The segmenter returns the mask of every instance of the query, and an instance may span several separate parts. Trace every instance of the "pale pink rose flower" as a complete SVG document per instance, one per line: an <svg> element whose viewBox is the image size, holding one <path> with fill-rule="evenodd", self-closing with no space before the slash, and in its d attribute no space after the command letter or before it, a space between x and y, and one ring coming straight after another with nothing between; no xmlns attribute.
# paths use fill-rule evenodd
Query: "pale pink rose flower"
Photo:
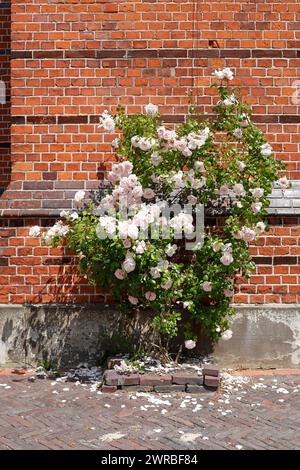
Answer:
<svg viewBox="0 0 300 470"><path fill-rule="evenodd" d="M131 247L131 243L129 239L125 239L124 241L123 239L123 246L127 249Z"/></svg>
<svg viewBox="0 0 300 470"><path fill-rule="evenodd" d="M167 290L171 288L173 284L173 281L172 280L168 280L165 284L161 284L161 288L165 290Z"/></svg>
<svg viewBox="0 0 300 470"><path fill-rule="evenodd" d="M128 299L131 304L133 305L137 305L139 301L138 298L134 297L135 296L128 295Z"/></svg>
<svg viewBox="0 0 300 470"><path fill-rule="evenodd" d="M204 281L202 284L202 287L205 292L211 292L212 290L212 283L208 281Z"/></svg>
<svg viewBox="0 0 300 470"><path fill-rule="evenodd" d="M264 189L262 188L253 188L255 189L250 189L250 191L253 197L257 199L261 198L262 197L264 193Z"/></svg>
<svg viewBox="0 0 300 470"><path fill-rule="evenodd" d="M150 301L154 301L156 298L156 296L155 292L151 291L147 291L145 294L145 296L146 300Z"/></svg>
<svg viewBox="0 0 300 470"><path fill-rule="evenodd" d="M122 269L127 273L129 273L135 270L136 264L133 258L129 256L128 255L122 265Z"/></svg>
<svg viewBox="0 0 300 470"><path fill-rule="evenodd" d="M234 295L234 291L231 289L225 289L224 292L225 297L228 297L229 298L233 296Z"/></svg>
<svg viewBox="0 0 300 470"><path fill-rule="evenodd" d="M254 202L256 203L251 204L251 208L254 213L255 214L259 213L262 207L262 203L258 202Z"/></svg>
<svg viewBox="0 0 300 470"><path fill-rule="evenodd" d="M144 107L145 112L149 115L153 115L157 113L158 111L158 106L155 105L151 103L150 103Z"/></svg>
<svg viewBox="0 0 300 470"><path fill-rule="evenodd" d="M225 340L226 341L231 339L233 335L233 334L232 330L228 329L229 330L224 331L221 336L223 340Z"/></svg>
<svg viewBox="0 0 300 470"><path fill-rule="evenodd" d="M221 258L220 259L221 263L225 266L226 266L230 265L233 261L233 257L232 257L231 253L225 252Z"/></svg>
<svg viewBox="0 0 300 470"><path fill-rule="evenodd" d="M193 340L186 340L185 343L185 348L188 349L194 349L196 346L196 342Z"/></svg>
<svg viewBox="0 0 300 470"><path fill-rule="evenodd" d="M153 199L155 195L155 192L150 188L146 188L143 193L143 197L146 199Z"/></svg>
<svg viewBox="0 0 300 470"><path fill-rule="evenodd" d="M39 236L41 232L41 228L40 227L36 225L37 226L33 226L30 228L29 235L31 237L37 237Z"/></svg>
<svg viewBox="0 0 300 470"><path fill-rule="evenodd" d="M117 279L122 280L125 278L126 273L121 269L117 269L114 274Z"/></svg>

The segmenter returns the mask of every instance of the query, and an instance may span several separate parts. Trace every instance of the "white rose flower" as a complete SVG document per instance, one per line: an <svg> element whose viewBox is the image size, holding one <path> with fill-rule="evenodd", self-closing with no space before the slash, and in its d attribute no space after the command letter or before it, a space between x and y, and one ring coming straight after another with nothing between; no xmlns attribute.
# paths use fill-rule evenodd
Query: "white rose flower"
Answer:
<svg viewBox="0 0 300 470"><path fill-rule="evenodd" d="M146 245L145 241L141 241L136 245L135 252L138 254L143 254L145 252L146 246Z"/></svg>
<svg viewBox="0 0 300 470"><path fill-rule="evenodd" d="M176 253L177 249L177 245L175 244L171 245L170 243L166 248L166 255L170 257L171 257Z"/></svg>
<svg viewBox="0 0 300 470"><path fill-rule="evenodd" d="M101 127L108 131L114 131L116 126L114 120L112 116L108 114L108 111L104 111L101 116L100 119L100 126L98 127Z"/></svg>
<svg viewBox="0 0 300 470"><path fill-rule="evenodd" d="M229 298L233 296L234 294L234 290L230 289L225 289L224 292L225 297L228 297Z"/></svg>
<svg viewBox="0 0 300 470"><path fill-rule="evenodd" d="M60 217L63 218L68 218L70 214L70 212L65 210L62 210L60 213Z"/></svg>
<svg viewBox="0 0 300 470"><path fill-rule="evenodd" d="M232 338L233 334L232 330L228 329L229 330L224 331L221 336L223 340L230 340Z"/></svg>
<svg viewBox="0 0 300 470"><path fill-rule="evenodd" d="M256 231L251 229L251 228L245 226L235 234L235 238L238 239L245 240L243 241L249 242L253 241L256 237Z"/></svg>
<svg viewBox="0 0 300 470"><path fill-rule="evenodd" d="M127 256L124 261L122 265L122 269L127 273L129 273L135 270L136 265L135 261L131 256Z"/></svg>
<svg viewBox="0 0 300 470"><path fill-rule="evenodd" d="M150 272L151 276L155 279L159 278L161 274L160 275L160 270L156 267L152 267L150 270Z"/></svg>
<svg viewBox="0 0 300 470"><path fill-rule="evenodd" d="M168 260L164 260L162 259L158 262L157 267L160 270L164 270L168 269L169 265L170 264Z"/></svg>
<svg viewBox="0 0 300 470"><path fill-rule="evenodd" d="M227 184L225 184L221 186L219 190L219 194L222 196L227 196L229 194L230 190Z"/></svg>
<svg viewBox="0 0 300 470"><path fill-rule="evenodd" d="M81 202L85 197L85 192L84 190L80 190L76 192L74 198L76 202Z"/></svg>
<svg viewBox="0 0 300 470"><path fill-rule="evenodd" d="M202 283L202 287L205 292L211 292L212 290L212 283L207 281L205 281Z"/></svg>
<svg viewBox="0 0 300 470"><path fill-rule="evenodd" d="M159 152L153 152L150 159L153 166L157 166L161 163L162 159L162 157L157 153Z"/></svg>
<svg viewBox="0 0 300 470"><path fill-rule="evenodd" d="M233 187L233 189L232 187L234 193L238 196L244 196L245 194L245 190L243 184L239 183L236 183Z"/></svg>
<svg viewBox="0 0 300 470"><path fill-rule="evenodd" d="M161 284L161 288L165 290L167 290L171 288L173 284L173 281L172 280L168 280L165 284Z"/></svg>
<svg viewBox="0 0 300 470"><path fill-rule="evenodd" d="M120 139L116 138L112 141L111 145L114 149L118 149L120 144Z"/></svg>
<svg viewBox="0 0 300 470"><path fill-rule="evenodd" d="M230 68L227 67L223 69L223 73L224 77L225 78L230 81L234 78L234 75Z"/></svg>
<svg viewBox="0 0 300 470"><path fill-rule="evenodd" d="M238 101L235 95L233 94L229 95L222 101L222 102L224 106L228 106L237 105L238 103Z"/></svg>
<svg viewBox="0 0 300 470"><path fill-rule="evenodd" d="M137 305L139 301L138 298L137 298L133 296L128 295L128 299L131 304L133 305Z"/></svg>
<svg viewBox="0 0 300 470"><path fill-rule="evenodd" d="M268 143L261 145L261 154L264 156L270 156L273 152L273 150L270 144Z"/></svg>
<svg viewBox="0 0 300 470"><path fill-rule="evenodd" d="M236 128L233 133L234 137L238 138L236 139L241 139L243 137L243 133L241 129L240 128Z"/></svg>
<svg viewBox="0 0 300 470"><path fill-rule="evenodd" d="M135 224L131 223L128 226L128 236L134 240L136 240L138 238L139 234L139 230L137 226Z"/></svg>
<svg viewBox="0 0 300 470"><path fill-rule="evenodd" d="M142 137L139 141L139 143L138 145L141 150L146 151L150 150L155 144L155 140L153 139L147 139Z"/></svg>
<svg viewBox="0 0 300 470"><path fill-rule="evenodd" d="M281 189L287 189L289 186L289 182L286 176L279 178L278 182L277 182Z"/></svg>
<svg viewBox="0 0 300 470"><path fill-rule="evenodd" d="M147 114L152 115L157 114L158 110L158 106L155 105L151 103L150 103L144 107L144 109L146 113Z"/></svg>
<svg viewBox="0 0 300 470"><path fill-rule="evenodd" d="M150 188L146 188L143 193L143 197L146 199L153 199L155 196L155 192Z"/></svg>
<svg viewBox="0 0 300 470"><path fill-rule="evenodd" d="M32 237L38 237L41 233L41 229L40 227L36 225L37 226L32 226L29 231L29 236Z"/></svg>
<svg viewBox="0 0 300 470"><path fill-rule="evenodd" d="M193 196L194 195L189 195L187 198L188 202L193 205L197 203L198 201L197 197Z"/></svg>
<svg viewBox="0 0 300 470"><path fill-rule="evenodd" d="M251 204L251 208L254 214L255 214L259 213L262 207L262 203L258 202L253 203Z"/></svg>
<svg viewBox="0 0 300 470"><path fill-rule="evenodd" d="M265 231L266 227L267 226L263 223L265 222L258 222L256 225L256 231L259 233L263 233Z"/></svg>
<svg viewBox="0 0 300 470"><path fill-rule="evenodd" d="M215 70L212 74L214 77L221 80L224 79L224 74L223 70L219 69L217 70Z"/></svg>
<svg viewBox="0 0 300 470"><path fill-rule="evenodd" d="M147 291L145 294L145 296L146 300L150 301L154 301L156 298L156 296L155 292L151 291Z"/></svg>
<svg viewBox="0 0 300 470"><path fill-rule="evenodd" d="M183 156L188 157L190 157L192 154L192 152L189 147L184 147L186 148L182 149L182 152Z"/></svg>
<svg viewBox="0 0 300 470"><path fill-rule="evenodd" d="M195 170L200 172L203 173L206 171L204 165L205 164L201 161L196 161L194 164L194 166Z"/></svg>
<svg viewBox="0 0 300 470"><path fill-rule="evenodd" d="M255 189L250 189L250 191L253 197L257 199L261 198L262 197L264 193L264 189L262 188L253 188Z"/></svg>
<svg viewBox="0 0 300 470"><path fill-rule="evenodd" d="M140 136L136 136L138 135L134 136L131 139L131 143L133 147L137 147L139 146Z"/></svg>
<svg viewBox="0 0 300 470"><path fill-rule="evenodd" d="M127 249L131 247L131 243L129 239L125 239L124 241L123 239L123 246Z"/></svg>
<svg viewBox="0 0 300 470"><path fill-rule="evenodd" d="M214 241L212 244L213 251L216 252L220 251L224 245L224 243L220 241Z"/></svg>
<svg viewBox="0 0 300 470"><path fill-rule="evenodd" d="M236 163L239 170L242 171L244 170L246 166L244 162L240 161L237 161Z"/></svg>
<svg viewBox="0 0 300 470"><path fill-rule="evenodd" d="M122 269L117 269L114 274L117 279L122 280L125 278L126 274Z"/></svg>
<svg viewBox="0 0 300 470"><path fill-rule="evenodd" d="M230 265L233 261L233 257L232 257L231 253L227 252L226 251L220 259L220 262L225 266L226 266Z"/></svg>
<svg viewBox="0 0 300 470"><path fill-rule="evenodd" d="M74 211L74 213L73 211L70 215L70 220L73 221L74 221L79 218L79 217L78 213Z"/></svg>
<svg viewBox="0 0 300 470"><path fill-rule="evenodd" d="M190 350L195 348L196 346L196 342L193 340L186 340L185 343L185 348Z"/></svg>

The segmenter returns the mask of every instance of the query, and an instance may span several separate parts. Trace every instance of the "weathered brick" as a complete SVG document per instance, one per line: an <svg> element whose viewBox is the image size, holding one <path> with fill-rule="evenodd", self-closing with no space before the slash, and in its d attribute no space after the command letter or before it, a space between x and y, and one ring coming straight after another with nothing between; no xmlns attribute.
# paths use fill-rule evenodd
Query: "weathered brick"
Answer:
<svg viewBox="0 0 300 470"><path fill-rule="evenodd" d="M216 376L213 376L205 375L204 380L204 385L208 387L214 388L218 388L218 387L220 383L220 378Z"/></svg>
<svg viewBox="0 0 300 470"><path fill-rule="evenodd" d="M202 370L203 375L206 376L214 376L218 377L219 375L219 370L218 366L210 364L209 365L205 365Z"/></svg>
<svg viewBox="0 0 300 470"><path fill-rule="evenodd" d="M141 373L140 378L140 385L148 385L152 386L157 385L168 385L172 384L172 376L170 375L154 375L148 374L142 375Z"/></svg>

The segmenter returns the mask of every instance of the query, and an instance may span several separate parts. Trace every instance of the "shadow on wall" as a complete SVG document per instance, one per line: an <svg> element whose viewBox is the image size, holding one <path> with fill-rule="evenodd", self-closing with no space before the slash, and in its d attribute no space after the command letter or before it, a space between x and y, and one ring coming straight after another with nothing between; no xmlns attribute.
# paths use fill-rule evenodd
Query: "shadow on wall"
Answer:
<svg viewBox="0 0 300 470"><path fill-rule="evenodd" d="M33 366L40 364L46 361L57 367L75 367L82 363L93 365L103 363L107 356L122 353L133 353L151 340L149 333L149 322L152 316L147 313L136 315L125 314L112 307L103 304L81 305L72 305L48 304L41 306L15 306L7 307L0 317L0 333L1 343L5 349L2 355L0 362L5 363L20 363Z"/></svg>
<svg viewBox="0 0 300 470"><path fill-rule="evenodd" d="M10 181L11 169L11 143L10 134L11 120L10 107L11 103L10 96L10 55L11 33L11 6L10 1L3 0L0 4L0 196L7 187Z"/></svg>

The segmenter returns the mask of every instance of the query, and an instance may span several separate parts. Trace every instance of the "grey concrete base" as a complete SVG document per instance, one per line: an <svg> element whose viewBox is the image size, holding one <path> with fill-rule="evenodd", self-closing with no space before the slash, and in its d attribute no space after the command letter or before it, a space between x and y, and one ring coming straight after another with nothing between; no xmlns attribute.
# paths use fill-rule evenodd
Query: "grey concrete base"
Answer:
<svg viewBox="0 0 300 470"><path fill-rule="evenodd" d="M50 304L30 306L0 305L0 365L22 364L34 366L44 360L50 360L54 365L64 367L75 366L83 362L93 364L101 362L106 355L126 352L149 343L149 322L151 318L149 312L136 316L124 313L103 305L89 305L79 306ZM248 306L237 306L237 314L232 320L233 337L227 341L221 340L215 348L214 354L216 361L220 366L231 367L300 367L300 306L286 305Z"/></svg>
<svg viewBox="0 0 300 470"><path fill-rule="evenodd" d="M104 305L65 305L57 304L20 306L0 304L0 366L14 364L35 366L46 360L59 367L66 367L77 366L81 363L97 364L102 362L105 357L110 354L125 353L136 349L144 343L146 336L149 341L149 322L152 316L147 313L138 315L126 314Z"/></svg>
<svg viewBox="0 0 300 470"><path fill-rule="evenodd" d="M237 315L232 318L231 327L233 334L232 339L225 341L221 339L214 351L214 356L217 362L221 366L236 367L277 367L300 368L300 305L285 305L269 304L271 305L251 306L247 305L236 307Z"/></svg>

